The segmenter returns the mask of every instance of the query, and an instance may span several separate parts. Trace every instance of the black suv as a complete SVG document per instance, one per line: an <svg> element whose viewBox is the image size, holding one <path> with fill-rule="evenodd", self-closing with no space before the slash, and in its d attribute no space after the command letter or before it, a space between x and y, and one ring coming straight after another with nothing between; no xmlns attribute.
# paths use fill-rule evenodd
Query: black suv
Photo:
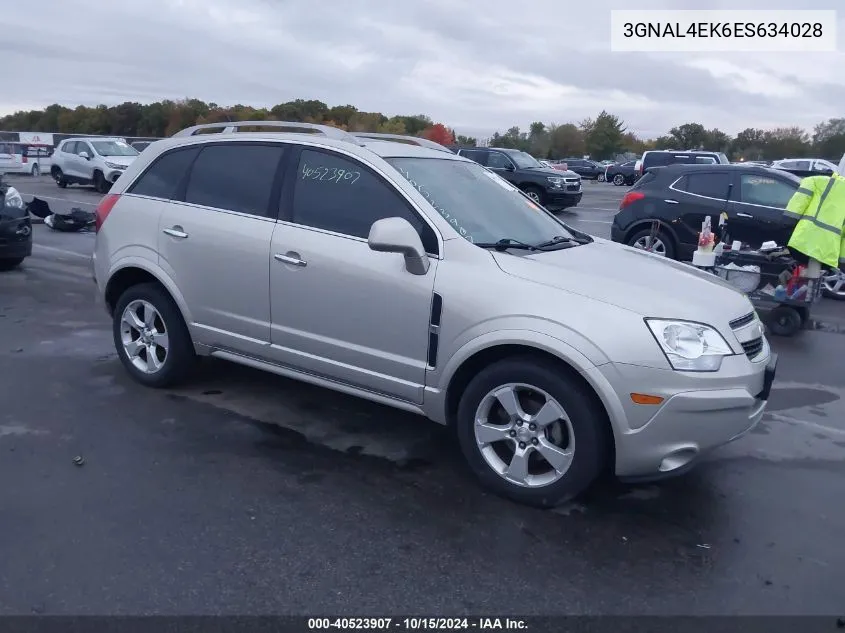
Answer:
<svg viewBox="0 0 845 633"><path fill-rule="evenodd" d="M575 158L566 158L561 161L566 164L569 170L578 174L582 179L595 180L604 180L605 166L591 160Z"/></svg>
<svg viewBox="0 0 845 633"><path fill-rule="evenodd" d="M2 172L0 174L0 271L11 270L17 266L32 253L32 225L26 206L19 191L4 181Z"/></svg>
<svg viewBox="0 0 845 633"><path fill-rule="evenodd" d="M659 167L677 164L730 164L730 162L725 154L720 152L695 150L684 151L676 150L651 150L644 152L637 164L636 168L639 176L642 176L650 167Z"/></svg>
<svg viewBox="0 0 845 633"><path fill-rule="evenodd" d="M728 213L727 233L731 238L756 246L771 240L785 246L797 221L784 214L784 209L800 184L799 178L787 172L759 166L722 164L677 164L671 166L651 169L625 194L611 227L611 237L613 241L640 248L648 247L652 222L659 220L659 230L651 245L653 252L683 261L691 260L704 219L709 215L713 228L717 227L720 214L724 211Z"/></svg>
<svg viewBox="0 0 845 633"><path fill-rule="evenodd" d="M558 211L575 206L581 201L582 195L581 176L571 171L558 171L545 167L529 154L518 150L501 148L455 148L456 153L472 160L490 169L523 191L531 198L551 211Z"/></svg>

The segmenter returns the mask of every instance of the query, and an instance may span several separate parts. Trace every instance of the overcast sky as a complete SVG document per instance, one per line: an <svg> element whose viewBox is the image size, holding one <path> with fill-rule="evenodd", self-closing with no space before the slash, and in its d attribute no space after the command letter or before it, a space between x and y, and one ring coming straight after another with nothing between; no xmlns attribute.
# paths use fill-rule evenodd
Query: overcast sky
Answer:
<svg viewBox="0 0 845 633"><path fill-rule="evenodd" d="M321 100L330 105L346 104L391 115L425 113L465 134L485 136L516 124L525 129L531 121L576 122L605 109L622 117L631 130L647 138L663 134L671 127L691 120L732 133L747 127L812 126L825 118L845 116L845 56L841 53L765 54L619 53L610 51L610 9L632 9L630 0L294 0L28 0L3 3L0 60L4 82L0 97L0 115L57 102L68 106L195 97L214 103L266 106L298 98ZM695 2L691 0L638 1L636 9L683 8L796 9L793 0L748 0ZM842 0L808 0L805 8L832 9L842 5Z"/></svg>

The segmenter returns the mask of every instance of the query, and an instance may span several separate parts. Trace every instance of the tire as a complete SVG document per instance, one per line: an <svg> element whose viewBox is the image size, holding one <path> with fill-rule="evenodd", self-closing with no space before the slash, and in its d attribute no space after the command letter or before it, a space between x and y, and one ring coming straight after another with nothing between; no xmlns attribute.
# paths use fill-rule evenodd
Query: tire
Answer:
<svg viewBox="0 0 845 633"><path fill-rule="evenodd" d="M673 239L669 234L659 229L655 237L655 242L652 243L652 247L657 246L657 249L651 252L672 259L676 259L676 249ZM648 245L648 239L651 234L651 229L649 228L637 232L630 236L626 242L628 246L645 250ZM662 244L662 250L658 246Z"/></svg>
<svg viewBox="0 0 845 633"><path fill-rule="evenodd" d="M802 328L803 322L801 315L795 308L788 306L778 306L772 310L769 316L769 327L772 334L779 336L790 337L795 335Z"/></svg>
<svg viewBox="0 0 845 633"><path fill-rule="evenodd" d="M113 317L113 335L116 351L125 368L134 379L143 385L154 388L164 388L176 385L188 379L195 363L196 357L188 329L176 304L167 292L157 283L146 283L130 287L121 296L116 305ZM167 337L166 342L160 337L150 336L146 339L157 343L153 362L148 362L150 347L142 344L134 360L129 354L123 340L142 340L141 329L128 327L130 316L127 309L134 310L140 321L144 316L144 309L151 305L157 314L155 319L148 320L159 333L163 332ZM151 367L152 371L139 368L142 366ZM165 354L160 353L165 343Z"/></svg>
<svg viewBox="0 0 845 633"><path fill-rule="evenodd" d="M597 182L605 182L605 176L603 173L599 173L596 178Z"/></svg>
<svg viewBox="0 0 845 633"><path fill-rule="evenodd" d="M93 183L96 191L102 194L106 194L110 189L110 184L105 178L101 171L95 171L93 175Z"/></svg>
<svg viewBox="0 0 845 633"><path fill-rule="evenodd" d="M824 296L831 299L841 301L845 301L845 272L838 270L828 270L823 273L822 278L822 291Z"/></svg>
<svg viewBox="0 0 845 633"><path fill-rule="evenodd" d="M543 205L545 196L543 191L539 188L531 185L528 185L523 188L524 193L530 197L536 202L541 205Z"/></svg>
<svg viewBox="0 0 845 633"><path fill-rule="evenodd" d="M40 175L40 168L36 163L32 168L31 172L31 176L34 177L39 177Z"/></svg>
<svg viewBox="0 0 845 633"><path fill-rule="evenodd" d="M624 175L620 174L615 174L612 180L612 181L615 186L621 186L625 184L626 180Z"/></svg>
<svg viewBox="0 0 845 633"><path fill-rule="evenodd" d="M60 188L66 188L68 184L61 169L57 167L53 167L51 171L51 175L57 184Z"/></svg>
<svg viewBox="0 0 845 633"><path fill-rule="evenodd" d="M601 474L611 453L610 431L606 414L587 387L571 378L556 365L533 357L517 357L498 362L485 368L474 377L462 394L457 413L456 430L461 449L468 464L483 486L497 494L523 504L541 507L552 507L575 497L586 490ZM523 394L520 407L524 417L527 410L534 413L543 397L550 397L565 413L569 423L559 419L548 424L546 431L530 430L527 421L518 426L508 421L500 402L492 393L498 390L508 390L514 384L530 387L539 398L534 403ZM529 474L525 486L508 479L495 468L505 469L518 451L526 456L528 464L542 472ZM487 426L488 431L495 428L494 441L482 446L476 438L477 420L487 415L490 402L489 414L500 424ZM571 455L558 466L565 470L559 475L541 455L541 450L557 459L565 456L571 448ZM543 469L548 480L536 479L543 476ZM520 436L525 441L519 446Z"/></svg>
<svg viewBox="0 0 845 633"><path fill-rule="evenodd" d="M0 272L3 272L11 270L17 267L24 261L25 257L19 257L17 258L4 258L0 259Z"/></svg>

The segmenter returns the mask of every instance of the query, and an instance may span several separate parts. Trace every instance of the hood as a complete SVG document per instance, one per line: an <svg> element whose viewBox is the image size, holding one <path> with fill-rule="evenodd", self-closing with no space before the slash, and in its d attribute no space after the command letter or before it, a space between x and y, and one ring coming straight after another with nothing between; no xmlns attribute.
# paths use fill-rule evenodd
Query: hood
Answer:
<svg viewBox="0 0 845 633"><path fill-rule="evenodd" d="M492 252L494 259L505 273L619 307L646 317L685 319L708 322L715 326L746 314L752 310L751 304L745 295L711 273L703 272L690 266L636 249L596 238L592 243L572 248L540 253L516 254Z"/></svg>
<svg viewBox="0 0 845 633"><path fill-rule="evenodd" d="M557 170L550 168L542 167L540 168L529 168L530 171L542 173L549 176L581 178L578 174L570 170Z"/></svg>

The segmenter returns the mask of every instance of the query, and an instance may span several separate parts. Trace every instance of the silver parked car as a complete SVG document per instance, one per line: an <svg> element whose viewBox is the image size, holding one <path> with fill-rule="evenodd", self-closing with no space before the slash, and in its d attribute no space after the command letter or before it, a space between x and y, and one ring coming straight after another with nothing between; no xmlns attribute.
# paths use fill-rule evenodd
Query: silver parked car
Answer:
<svg viewBox="0 0 845 633"><path fill-rule="evenodd" d="M127 371L144 386L165 387L187 378L196 355L210 355L386 404L454 427L468 465L488 488L518 501L539 506L554 505L583 491L606 468L623 478L652 479L685 471L704 453L749 431L763 416L777 365L749 299L715 277L642 251L588 236L566 225L494 173L435 144L418 139L354 135L329 127L295 123L241 122L191 128L151 146L133 162L98 207L94 266L97 285L113 321L114 344ZM238 132L239 126L270 126L270 132Z"/></svg>

